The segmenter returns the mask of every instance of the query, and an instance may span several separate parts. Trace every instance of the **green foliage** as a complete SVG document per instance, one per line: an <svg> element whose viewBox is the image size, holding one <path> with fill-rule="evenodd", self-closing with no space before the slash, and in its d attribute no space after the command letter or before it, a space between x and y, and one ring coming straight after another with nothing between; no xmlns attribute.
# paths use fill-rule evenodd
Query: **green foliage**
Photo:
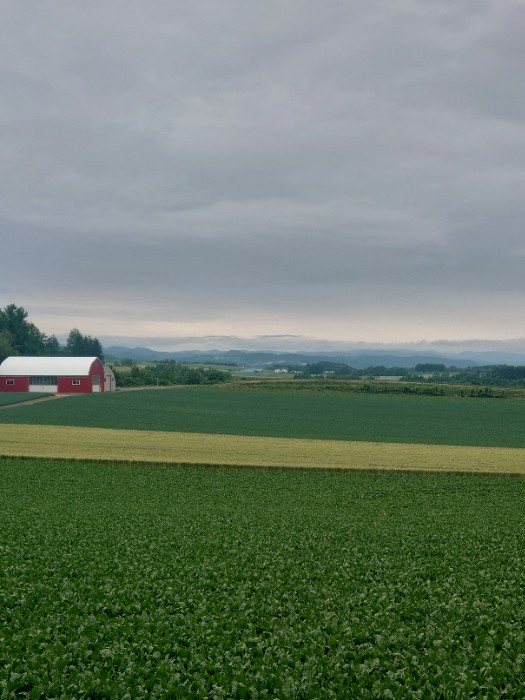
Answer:
<svg viewBox="0 0 525 700"><path fill-rule="evenodd" d="M387 442L516 447L525 447L525 401L488 401L443 397L377 394L339 394L326 392L254 391L231 389L226 385L187 387L173 389L87 395L63 398L58 401L28 406L23 409L3 409L0 413L0 423L27 423L212 433Z"/></svg>
<svg viewBox="0 0 525 700"><path fill-rule="evenodd" d="M25 392L0 392L0 406L4 406L21 403L44 397L51 394L32 392L31 393Z"/></svg>
<svg viewBox="0 0 525 700"><path fill-rule="evenodd" d="M62 350L58 340L54 334L50 336L45 338L44 340L45 354L48 356L58 356L61 354Z"/></svg>
<svg viewBox="0 0 525 700"><path fill-rule="evenodd" d="M525 379L525 366L518 366L498 365L490 368L494 374L504 379L513 380L519 379L521 380Z"/></svg>
<svg viewBox="0 0 525 700"><path fill-rule="evenodd" d="M417 372L442 372L446 370L446 365L439 363L421 363L416 365L415 370Z"/></svg>
<svg viewBox="0 0 525 700"><path fill-rule="evenodd" d="M493 387L525 387L525 366L497 365L490 365L488 366L479 367L460 370L450 370L433 374L431 378L418 377L418 381L430 381L433 383L439 382L456 385L481 385Z"/></svg>
<svg viewBox="0 0 525 700"><path fill-rule="evenodd" d="M290 381L284 380L244 380L236 386L252 391L295 392L363 393L386 394L406 394L424 396L475 397L479 396L495 398L525 398L525 388L520 388L518 383L512 388L491 387L491 392L480 394L478 390L470 391L470 389L482 385L481 381L473 380L467 385L458 382L449 384L439 377L434 377L430 380L425 380L421 377L405 377L399 381L381 381L376 379L364 380L346 380L334 375L333 377L321 379L317 378L305 379L299 376ZM393 368L399 374L400 368Z"/></svg>
<svg viewBox="0 0 525 700"><path fill-rule="evenodd" d="M337 377L357 377L361 373L357 370L344 363L329 361L318 361L318 362L306 364L305 366L300 368L299 377L303 377L316 376L330 374Z"/></svg>
<svg viewBox="0 0 525 700"><path fill-rule="evenodd" d="M15 350L13 346L13 338L11 333L7 330L0 330L0 364L5 359L10 356L16 354Z"/></svg>
<svg viewBox="0 0 525 700"><path fill-rule="evenodd" d="M119 371L118 368L113 368L115 375L117 386L121 388L139 386L152 386L189 385L223 383L231 378L230 372L216 369L195 368L175 361L165 361L142 367L134 365L129 372Z"/></svg>
<svg viewBox="0 0 525 700"><path fill-rule="evenodd" d="M463 369L447 368L444 364L434 363L419 363L414 370L401 367L370 366L362 370L357 370L346 365L328 362L319 362L302 367L295 375L299 379L329 375L337 379L350 378L354 379L387 376L403 377L403 382L411 382L410 386L413 393L424 393L424 389L418 389L417 384L425 383L442 386L442 395L459 393L463 387L471 385L480 386L519 388L525 388L525 366L495 365ZM405 389L398 384L392 384L387 387L383 384L376 384L374 391L386 391L395 392ZM355 385L354 391L359 391L359 385ZM431 376L425 376L429 372ZM498 396L497 392L492 396Z"/></svg>
<svg viewBox="0 0 525 700"><path fill-rule="evenodd" d="M0 331L3 335L0 350L3 354L7 351L6 357L11 354L20 355L42 355L45 347L45 335L32 323L27 320L28 313L23 307L19 307L14 304L9 304L4 309L0 309Z"/></svg>
<svg viewBox="0 0 525 700"><path fill-rule="evenodd" d="M102 347L98 339L82 335L78 329L74 329L70 332L65 349L61 347L55 335L47 336L38 329L32 322L28 321L28 313L23 307L19 307L14 304L10 304L0 310L0 362L11 355L34 356L57 356L63 354L74 356L95 356L103 359Z"/></svg>
<svg viewBox="0 0 525 700"><path fill-rule="evenodd" d="M525 480L503 478L222 471L77 463L73 464L11 459L0 462L2 485L0 492L0 665L0 696L35 698L332 698L521 697L523 686L525 598L520 594L525 578L525 522L523 518Z"/></svg>
<svg viewBox="0 0 525 700"><path fill-rule="evenodd" d="M76 328L71 330L67 339L65 350L65 353L70 356L83 357L97 357L103 360L103 351L99 340L88 335L84 335Z"/></svg>
<svg viewBox="0 0 525 700"><path fill-rule="evenodd" d="M398 367L386 367L383 365L376 365L374 366L369 366L363 370L359 373L367 377L390 376L403 376L407 374L407 369Z"/></svg>

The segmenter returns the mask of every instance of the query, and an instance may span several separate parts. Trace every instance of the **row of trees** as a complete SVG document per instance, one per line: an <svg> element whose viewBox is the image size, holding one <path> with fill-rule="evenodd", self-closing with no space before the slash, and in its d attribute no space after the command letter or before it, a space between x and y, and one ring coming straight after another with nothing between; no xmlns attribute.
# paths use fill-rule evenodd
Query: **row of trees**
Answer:
<svg viewBox="0 0 525 700"><path fill-rule="evenodd" d="M330 375L338 379L382 376L405 376L408 372L407 368L392 367L388 368L382 365L376 366L370 366L364 369L356 369L346 364L330 361L321 361L298 367L290 368L291 371L295 371L299 378L313 377L321 375Z"/></svg>
<svg viewBox="0 0 525 700"><path fill-rule="evenodd" d="M232 377L230 372L213 368L207 369L193 367L173 361L163 361L146 367L132 366L130 371L121 371L113 367L117 384L120 387L147 386L166 386L182 384L188 385L220 383L227 381Z"/></svg>
<svg viewBox="0 0 525 700"><path fill-rule="evenodd" d="M322 361L299 367L289 367L289 371L294 371L297 378L328 376L338 379L357 379L365 377L398 376L404 381L438 384L447 384L518 388L525 387L525 366L497 365L460 369L435 363L425 363L417 365L414 369L399 367L372 366L359 370L345 364L326 361Z"/></svg>
<svg viewBox="0 0 525 700"><path fill-rule="evenodd" d="M39 330L35 324L28 320L28 313L24 308L14 304L10 304L0 310L0 362L9 356L15 355L36 356L73 356L98 357L103 360L103 349L97 338L82 334L76 327L70 331L65 346L61 346L55 335L48 336Z"/></svg>
<svg viewBox="0 0 525 700"><path fill-rule="evenodd" d="M466 385L500 387L511 387L521 388L525 386L525 366L501 365L488 365L479 367L436 373L430 378L419 377L418 381L429 381L433 383L462 384Z"/></svg>

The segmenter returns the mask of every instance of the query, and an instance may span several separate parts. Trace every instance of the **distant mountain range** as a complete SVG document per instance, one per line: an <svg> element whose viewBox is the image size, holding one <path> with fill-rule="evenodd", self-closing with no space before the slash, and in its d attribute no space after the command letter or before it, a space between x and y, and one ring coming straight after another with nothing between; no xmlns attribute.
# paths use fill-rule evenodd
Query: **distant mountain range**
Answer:
<svg viewBox="0 0 525 700"><path fill-rule="evenodd" d="M350 351L294 352L263 350L188 350L171 352L154 350L144 347L109 346L104 348L106 359L130 359L136 362L172 360L179 362L217 363L229 363L244 367L260 367L271 364L296 365L325 361L341 362L358 369L374 366L413 368L418 364L427 363L439 363L460 368L494 364L525 365L525 354L500 351L479 351L444 354L433 352L412 352L400 349L362 349Z"/></svg>

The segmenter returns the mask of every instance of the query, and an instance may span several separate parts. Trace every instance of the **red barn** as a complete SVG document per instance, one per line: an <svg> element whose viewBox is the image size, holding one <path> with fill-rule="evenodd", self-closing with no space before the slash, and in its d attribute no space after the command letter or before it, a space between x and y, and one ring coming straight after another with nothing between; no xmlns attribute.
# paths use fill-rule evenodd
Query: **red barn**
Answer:
<svg viewBox="0 0 525 700"><path fill-rule="evenodd" d="M13 357L6 358L0 366L0 391L60 393L93 393L115 390L115 380L114 375L110 368L105 367L99 358L93 357Z"/></svg>

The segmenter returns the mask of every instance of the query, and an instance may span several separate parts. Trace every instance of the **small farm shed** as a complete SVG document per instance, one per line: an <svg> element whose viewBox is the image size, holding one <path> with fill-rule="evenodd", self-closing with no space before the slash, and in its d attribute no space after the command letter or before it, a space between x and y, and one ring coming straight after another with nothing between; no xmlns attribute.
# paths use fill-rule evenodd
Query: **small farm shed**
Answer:
<svg viewBox="0 0 525 700"><path fill-rule="evenodd" d="M0 366L0 391L62 393L94 393L115 390L115 378L111 369L105 366L98 357L30 357L18 356L6 358Z"/></svg>

